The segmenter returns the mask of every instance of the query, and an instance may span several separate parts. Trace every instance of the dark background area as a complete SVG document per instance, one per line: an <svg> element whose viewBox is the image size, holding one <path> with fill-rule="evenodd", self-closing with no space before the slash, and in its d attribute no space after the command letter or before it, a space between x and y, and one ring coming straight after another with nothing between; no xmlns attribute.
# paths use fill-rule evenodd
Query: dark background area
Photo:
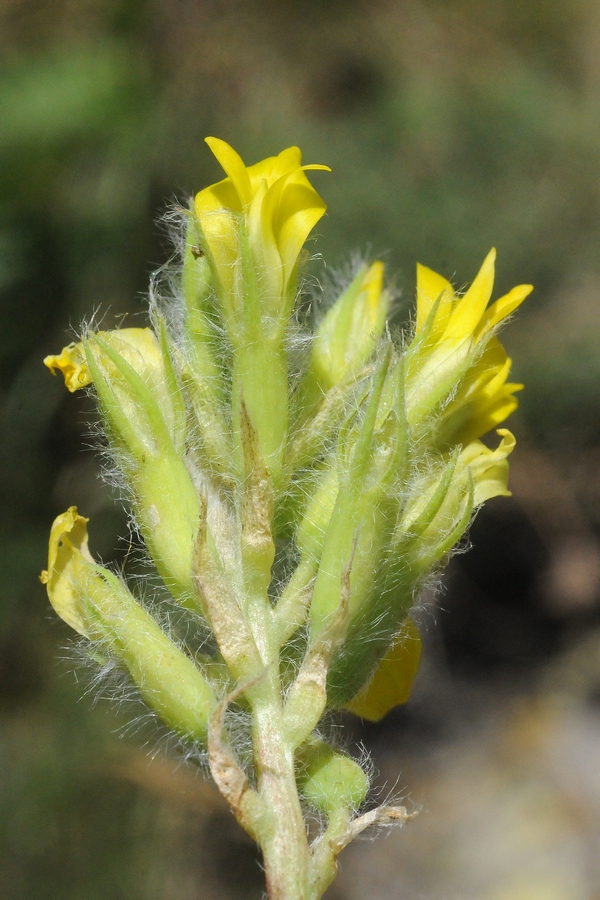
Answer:
<svg viewBox="0 0 600 900"><path fill-rule="evenodd" d="M497 293L528 281L537 288L505 333L516 379L526 382L520 410L511 421L519 442L511 461L512 498L492 500L471 528L472 551L453 559L440 594L424 598L418 616L425 642L424 662L411 702L374 727L347 717L349 746L373 751L378 794L401 796L420 816L388 840L354 845L342 856L342 873L328 897L445 900L600 900L600 8L594 0L490 0L269 1L265 0L5 0L0 9L0 401L1 405L0 802L0 894L7 900L179 900L260 897L262 879L254 850L208 784L145 726L126 727L139 710L101 699L68 631L53 615L37 576L44 565L52 518L74 503L92 520L92 549L107 561L126 552L126 517L103 485L87 434L91 410L85 398L70 396L40 363L95 315L108 327L144 323L147 280L172 252L159 220L172 199L182 200L221 175L202 139L211 133L230 141L249 163L298 143L307 162L327 163L334 172L317 178L330 209L311 248L335 270L356 251L383 256L400 296L398 316L407 318L413 301L415 261L421 261L462 285L471 281L491 245L498 247ZM312 261L316 277L325 263Z"/></svg>

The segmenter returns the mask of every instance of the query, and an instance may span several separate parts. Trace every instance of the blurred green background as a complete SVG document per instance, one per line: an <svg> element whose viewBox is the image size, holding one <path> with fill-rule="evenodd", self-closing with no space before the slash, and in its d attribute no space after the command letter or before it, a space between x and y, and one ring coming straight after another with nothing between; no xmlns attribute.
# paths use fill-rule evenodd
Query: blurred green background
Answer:
<svg viewBox="0 0 600 900"><path fill-rule="evenodd" d="M202 139L211 133L230 141L249 163L298 143L307 162L329 163L334 173L314 178L330 209L312 249L340 269L355 251L383 257L400 295L398 316L410 314L416 259L462 284L470 281L491 245L498 247L498 292L531 281L537 289L505 334L517 378L527 385L512 425L520 440L512 468L513 499L493 501L472 527L473 551L453 560L441 597L424 599L419 617L426 644L425 662L411 702L375 729L348 717L350 745L373 749L381 795L394 788L421 815L390 840L349 848L329 897L446 900L600 900L600 7L595 0L371 0L255 0L4 0L0 8L0 239L2 463L0 654L0 896L5 900L210 900L261 897L261 875L254 849L204 781L143 720L132 731L126 724L141 711L129 700L116 707L101 697L65 626L52 615L38 578L52 518L73 503L92 519L92 548L106 560L123 558L127 545L127 518L98 477L100 468L89 448L88 401L68 395L40 364L44 355L59 350L91 315L110 326L143 323L148 278L172 253L161 217L173 199L182 200L221 175ZM312 272L321 278L324 264L316 258Z"/></svg>

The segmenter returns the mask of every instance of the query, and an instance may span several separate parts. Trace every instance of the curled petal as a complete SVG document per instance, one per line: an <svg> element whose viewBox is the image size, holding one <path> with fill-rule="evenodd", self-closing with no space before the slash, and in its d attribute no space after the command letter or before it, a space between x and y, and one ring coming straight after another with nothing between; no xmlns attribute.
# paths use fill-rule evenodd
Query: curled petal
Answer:
<svg viewBox="0 0 600 900"><path fill-rule="evenodd" d="M326 205L305 177L303 172L299 170L288 182L281 195L276 223L276 239L280 252L284 269L284 283L287 285L293 273L300 252L310 233L326 211Z"/></svg>
<svg viewBox="0 0 600 900"><path fill-rule="evenodd" d="M81 609L80 595L77 588L89 578L90 570L94 568L94 562L88 550L87 518L80 516L73 505L67 511L56 518L52 526L49 542L48 569L43 571L40 576L41 583L46 584L49 599L57 614L73 629L84 636L88 636Z"/></svg>
<svg viewBox="0 0 600 900"><path fill-rule="evenodd" d="M70 392L74 392L79 389L88 386L91 382L91 376L85 360L85 354L82 344L74 342L63 348L59 355L50 355L45 357L43 362L53 375L59 370L64 378L65 385Z"/></svg>
<svg viewBox="0 0 600 900"><path fill-rule="evenodd" d="M233 148L223 140L212 137L206 137L206 142L226 173L236 190L241 208L245 207L251 200L252 190L248 171L241 158Z"/></svg>
<svg viewBox="0 0 600 900"><path fill-rule="evenodd" d="M507 429L498 429L497 432L501 439L499 446L494 450L487 447L479 441L475 441L466 446L461 455L461 461L470 471L473 479L474 489L474 505L477 506L496 496L510 496L512 492L508 491L508 479L509 467L507 458L513 450L516 444L515 436Z"/></svg>

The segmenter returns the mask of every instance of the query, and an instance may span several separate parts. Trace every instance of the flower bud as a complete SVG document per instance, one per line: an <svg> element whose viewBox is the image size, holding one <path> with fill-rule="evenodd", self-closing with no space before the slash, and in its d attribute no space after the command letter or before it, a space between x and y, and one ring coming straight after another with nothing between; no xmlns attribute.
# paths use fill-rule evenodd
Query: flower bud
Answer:
<svg viewBox="0 0 600 900"><path fill-rule="evenodd" d="M337 467L335 461L322 472L307 503L296 533L296 544L302 557L311 558L318 562L321 556L323 545L335 506L339 491L339 479Z"/></svg>
<svg viewBox="0 0 600 900"><path fill-rule="evenodd" d="M306 515L299 529L302 546L309 547L319 562L310 609L311 641L316 641L336 613L345 590L349 591L349 598L345 641L332 661L327 682L328 706L342 706L351 699L371 676L374 668L396 634L406 614L406 604L389 603L390 597L381 584L381 573L385 566L397 517L401 483L406 475L406 440L402 388L403 369L401 359L393 364L389 353L385 353L374 376L364 415L342 429L338 443L337 455L339 487L328 523L324 526L325 511L331 504L331 496L322 491L326 485L330 491L334 484L324 481L308 507L310 515Z"/></svg>
<svg viewBox="0 0 600 900"><path fill-rule="evenodd" d="M94 382L99 393L106 382L107 387L100 399L104 402L111 426L120 439L143 452L143 448L155 449L158 442L171 440L175 424L175 415L162 351L154 332L148 328L132 328L92 334L84 341L64 347L60 355L46 357L44 363L54 375L57 369L62 373L68 390L73 392Z"/></svg>
<svg viewBox="0 0 600 900"><path fill-rule="evenodd" d="M317 329L313 343L309 368L300 391L299 407L305 416L315 408L330 389L355 377L372 355L383 333L389 309L389 293L382 289L384 266L378 260L369 267L363 266L350 284L324 316Z"/></svg>
<svg viewBox="0 0 600 900"><path fill-rule="evenodd" d="M408 569L417 585L436 566L440 563L465 533L473 510L487 500L497 496L507 496L508 465L507 458L515 446L514 436L507 429L499 429L500 445L494 450L475 440L461 451L457 452L431 472L415 477L412 491L396 530L392 544L393 556L390 566L390 574L395 578L393 558L402 559L404 572Z"/></svg>
<svg viewBox="0 0 600 900"><path fill-rule="evenodd" d="M366 798L369 788L368 777L357 762L348 756L337 751L321 741L315 740L306 743L298 752L299 770L298 780L300 792L307 803L318 811L328 814L342 806L353 810L359 808Z"/></svg>
<svg viewBox="0 0 600 900"><path fill-rule="evenodd" d="M378 544L375 533L370 532L367 520L363 522L355 550L358 569L351 581L355 592L350 601L351 616L345 643L332 665L328 677L328 704L334 707L348 705L355 695L368 698L364 711L373 708L375 716L387 712L384 689L381 706L375 705L376 687L370 695L363 693L371 679L377 685L374 674L390 652L392 670L396 664L410 673L411 658L398 649L399 656L394 664L398 631L425 580L465 533L475 507L495 496L507 494L508 456L514 447L514 438L508 430L500 429L500 445L493 451L477 440L448 457L431 472L413 476L402 516L384 544ZM374 531L381 534L383 530L379 521ZM386 676L382 675L382 685L386 685ZM414 644L409 649L416 651Z"/></svg>

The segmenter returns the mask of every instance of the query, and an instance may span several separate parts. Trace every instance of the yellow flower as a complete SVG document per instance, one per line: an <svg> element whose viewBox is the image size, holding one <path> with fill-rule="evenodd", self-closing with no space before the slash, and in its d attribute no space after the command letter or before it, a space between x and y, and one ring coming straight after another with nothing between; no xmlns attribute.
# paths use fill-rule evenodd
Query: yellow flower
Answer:
<svg viewBox="0 0 600 900"><path fill-rule="evenodd" d="M427 556L430 545L445 544L445 536L452 532L456 523L461 520L467 503L469 516L474 508L495 497L509 497L508 482L508 458L514 449L516 441L513 434L506 428L499 428L496 433L500 436L500 442L494 450L479 441L472 441L452 456L439 461L436 467L415 480L412 494L404 509L397 530L400 542L406 538L413 542L412 551L420 552L419 540ZM461 537L462 532L455 538L454 543ZM467 521L461 531L466 529Z"/></svg>
<svg viewBox="0 0 600 900"><path fill-rule="evenodd" d="M302 166L300 148L291 147L248 168L234 149L220 139L210 137L205 140L228 176L225 179L201 191L195 198L195 210L206 243L228 301L234 304L240 274L238 265L242 256L240 228L244 228L253 256L260 290L266 302L267 311L275 317L280 311L281 301L294 285L298 256L311 231L325 212L326 206L304 174L306 170L329 170L328 166L316 165Z"/></svg>
<svg viewBox="0 0 600 900"><path fill-rule="evenodd" d="M90 362L88 354L92 355L102 376L107 379L118 393L118 400L122 418L136 428L137 435L141 436L146 429L140 424L140 401L109 354L114 354L138 376L150 393L152 400L159 408L168 426L173 428L173 411L164 359L158 339L151 328L127 328L90 334L83 342L69 344L60 354L47 356L43 362L53 374L60 370L69 391L74 392L91 384L94 380L89 368ZM97 384L96 388L102 394L101 385Z"/></svg>
<svg viewBox="0 0 600 900"><path fill-rule="evenodd" d="M41 572L40 579L47 587L48 597L55 611L69 626L85 637L100 641L105 649L120 658L143 697L168 726L184 737L205 741L208 718L216 703L213 692L202 673L162 630L147 611L137 602L126 586L114 573L95 563L88 549L87 518L81 517L74 506L54 519L49 542L48 570Z"/></svg>
<svg viewBox="0 0 600 900"><path fill-rule="evenodd" d="M158 370L162 375L163 365L161 350L153 331L149 328L127 328L110 331L97 332L97 336L115 350L147 381L154 381ZM49 355L42 361L54 375L58 369L64 377L65 385L71 393L91 384L92 378L87 365L84 344L79 342L66 346L59 355Z"/></svg>
<svg viewBox="0 0 600 900"><path fill-rule="evenodd" d="M491 249L472 285L462 296L456 294L451 284L444 277L421 265L417 265L417 310L415 336L408 353L407 374L407 403L409 420L415 422L452 394L458 383L458 391L444 410L444 423L440 423L444 438L449 442L467 443L499 424L517 407L517 401L513 395L522 386L507 383L511 362L500 343L493 336L496 329L523 301L533 289L531 285L519 285L488 307L494 280L495 249Z"/></svg>

